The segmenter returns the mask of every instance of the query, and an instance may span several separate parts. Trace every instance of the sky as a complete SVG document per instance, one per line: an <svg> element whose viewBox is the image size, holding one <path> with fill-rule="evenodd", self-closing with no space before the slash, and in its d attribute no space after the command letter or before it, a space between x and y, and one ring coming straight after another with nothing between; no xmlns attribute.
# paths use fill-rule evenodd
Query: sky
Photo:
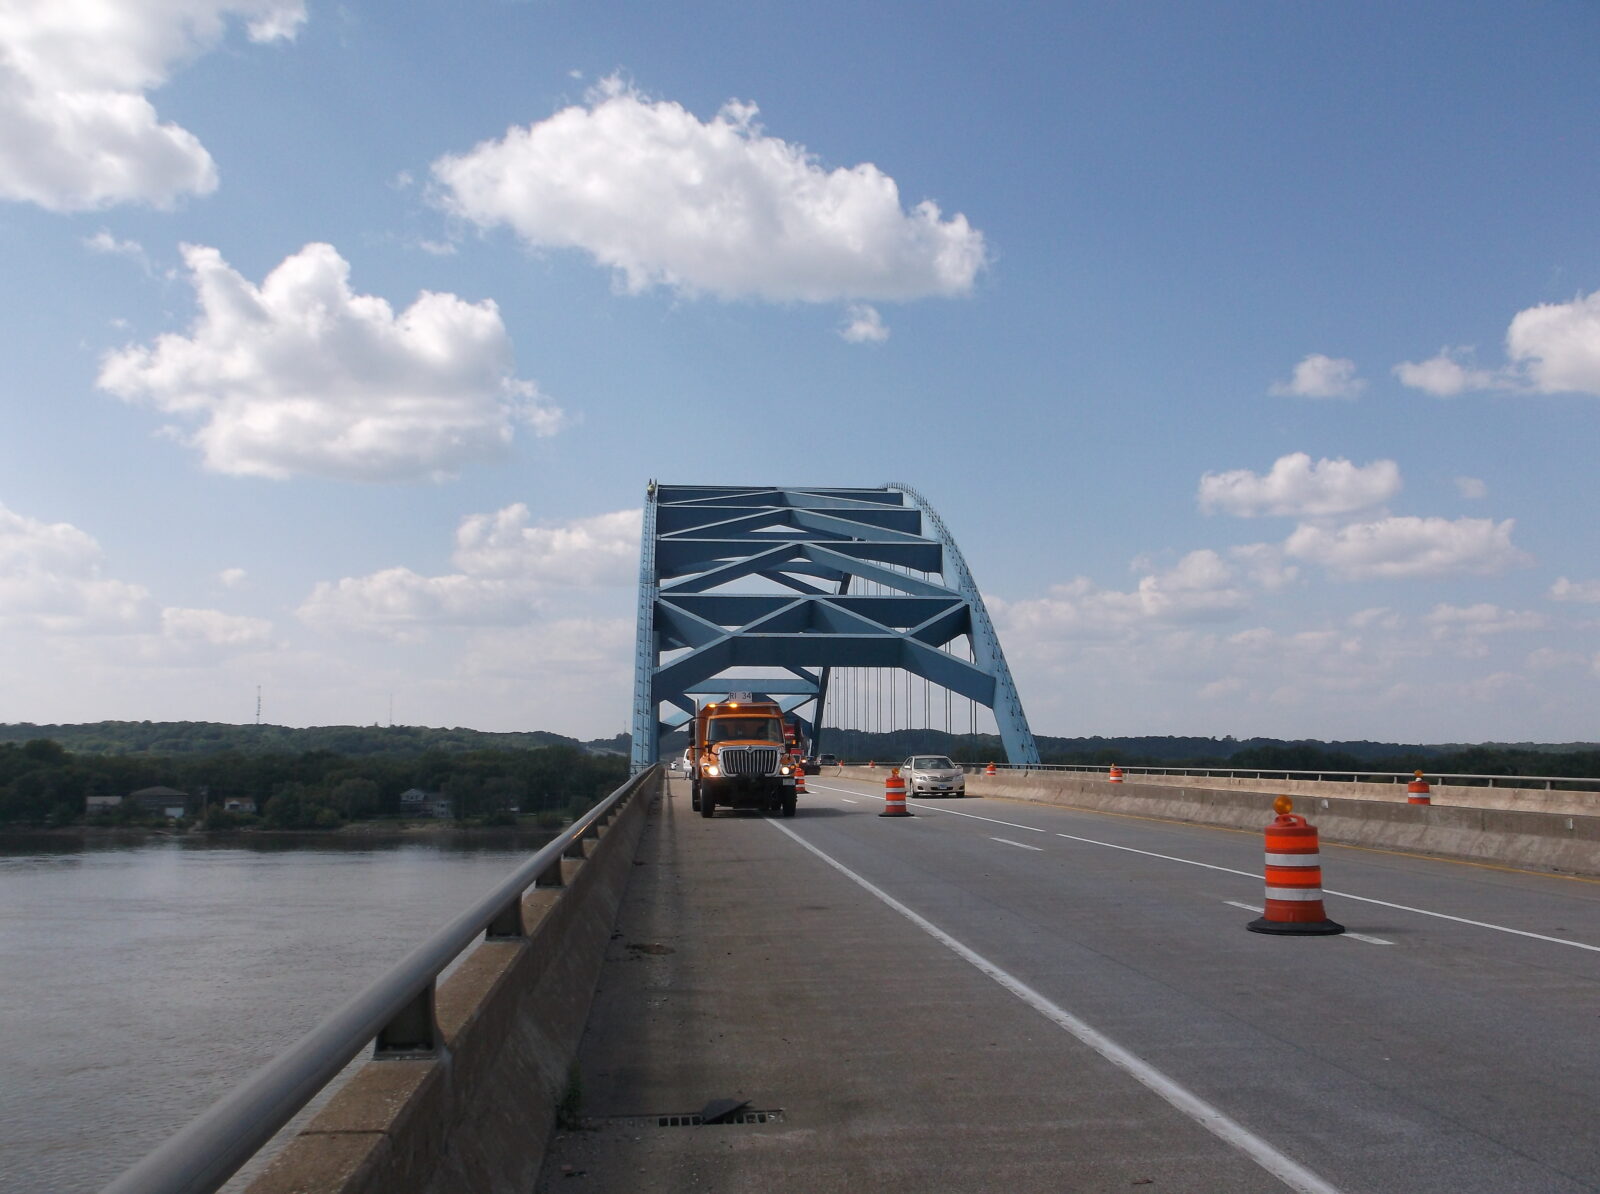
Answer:
<svg viewBox="0 0 1600 1194"><path fill-rule="evenodd" d="M1058 735L1199 734L1439 742L1600 740L1600 71L1600 8L1591 3L1186 3L679 5L558 0L7 0L0 21L0 722L256 719L290 725L399 723L608 736L628 727L641 510L647 484L915 485L942 514L984 593L1035 733Z"/></svg>

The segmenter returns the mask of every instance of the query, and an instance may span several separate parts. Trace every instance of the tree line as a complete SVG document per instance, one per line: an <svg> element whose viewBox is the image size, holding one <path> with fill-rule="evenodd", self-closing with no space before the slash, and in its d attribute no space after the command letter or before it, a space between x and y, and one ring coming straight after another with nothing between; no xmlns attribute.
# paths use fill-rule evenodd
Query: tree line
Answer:
<svg viewBox="0 0 1600 1194"><path fill-rule="evenodd" d="M510 825L527 816L547 826L580 814L621 784L629 771L626 757L592 753L573 743L524 749L421 750L410 754L352 755L329 750L248 753L234 749L178 754L98 754L69 750L56 740L37 738L21 742L0 742L0 823L60 826L85 823L88 796L123 796L146 787L168 787L201 797L207 827L330 828L349 822L401 816L400 794L413 787L449 798L457 822ZM88 823L129 826L148 822L151 816L126 799ZM253 815L228 812L222 807L229 798L253 799L259 812Z"/></svg>
<svg viewBox="0 0 1600 1194"><path fill-rule="evenodd" d="M1422 769L1432 774L1523 775L1582 778L1600 777L1600 747L1592 743L1550 744L1402 744L1365 741L1335 742L1189 737L1066 738L1036 736L1042 763L1105 766L1181 766L1262 770L1395 773ZM933 730L911 729L882 734L828 728L819 748L850 761L896 762L913 753L942 753L961 763L1005 762L1005 751L997 735L956 735Z"/></svg>
<svg viewBox="0 0 1600 1194"><path fill-rule="evenodd" d="M0 743L46 739L57 742L70 752L100 755L150 754L163 756L228 752L251 753L296 753L327 750L344 755L414 755L428 751L457 752L497 748L528 749L550 745L585 746L576 739L546 731L494 733L469 729L396 725L291 727L269 724L238 725L209 722L105 721L75 724L0 723ZM614 748L614 741L587 744ZM625 743L619 753L627 754Z"/></svg>

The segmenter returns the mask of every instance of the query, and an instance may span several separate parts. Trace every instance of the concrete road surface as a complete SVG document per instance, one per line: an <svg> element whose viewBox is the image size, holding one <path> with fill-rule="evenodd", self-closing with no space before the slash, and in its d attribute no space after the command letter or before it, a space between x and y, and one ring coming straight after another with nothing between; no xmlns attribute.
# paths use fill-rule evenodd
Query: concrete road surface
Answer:
<svg viewBox="0 0 1600 1194"><path fill-rule="evenodd" d="M1600 883L1324 845L1327 914L1350 929L1344 937L1268 937L1244 931L1261 906L1261 836L999 800L911 800L912 819L884 819L878 786L819 776L792 821L720 811L711 821L691 813L681 780L650 819L580 1056L582 1129L557 1132L540 1191L1073 1191L1552 1194L1600 1189ZM719 1098L741 1103L749 1123L675 1126Z"/></svg>

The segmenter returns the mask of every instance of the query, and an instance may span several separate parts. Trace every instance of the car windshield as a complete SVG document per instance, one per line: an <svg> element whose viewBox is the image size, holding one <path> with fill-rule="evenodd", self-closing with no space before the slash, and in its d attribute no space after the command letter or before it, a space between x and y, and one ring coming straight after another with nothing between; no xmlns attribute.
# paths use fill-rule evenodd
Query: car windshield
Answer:
<svg viewBox="0 0 1600 1194"><path fill-rule="evenodd" d="M917 769L929 770L934 769L953 769L954 765L948 758L941 756L923 756L914 758L912 766Z"/></svg>
<svg viewBox="0 0 1600 1194"><path fill-rule="evenodd" d="M711 718L708 725L708 741L712 743L736 740L781 743L784 737L777 718L753 716L749 717L731 716Z"/></svg>

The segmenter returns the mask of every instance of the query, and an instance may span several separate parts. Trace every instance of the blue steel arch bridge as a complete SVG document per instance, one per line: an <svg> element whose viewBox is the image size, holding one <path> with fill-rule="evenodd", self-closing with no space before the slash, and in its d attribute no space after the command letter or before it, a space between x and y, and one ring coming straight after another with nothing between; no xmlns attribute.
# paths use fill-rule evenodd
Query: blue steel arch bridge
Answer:
<svg viewBox="0 0 1600 1194"><path fill-rule="evenodd" d="M913 677L990 711L1009 763L1038 763L1038 752L999 641L964 558L940 517L914 488L894 481L876 488L819 488L656 484L647 487L642 537L631 761L636 771L659 760L663 735L692 721L698 701L735 692L761 692L777 700L818 750L832 687L837 702L848 698L834 681L842 669L889 677L893 694L898 676Z"/></svg>

